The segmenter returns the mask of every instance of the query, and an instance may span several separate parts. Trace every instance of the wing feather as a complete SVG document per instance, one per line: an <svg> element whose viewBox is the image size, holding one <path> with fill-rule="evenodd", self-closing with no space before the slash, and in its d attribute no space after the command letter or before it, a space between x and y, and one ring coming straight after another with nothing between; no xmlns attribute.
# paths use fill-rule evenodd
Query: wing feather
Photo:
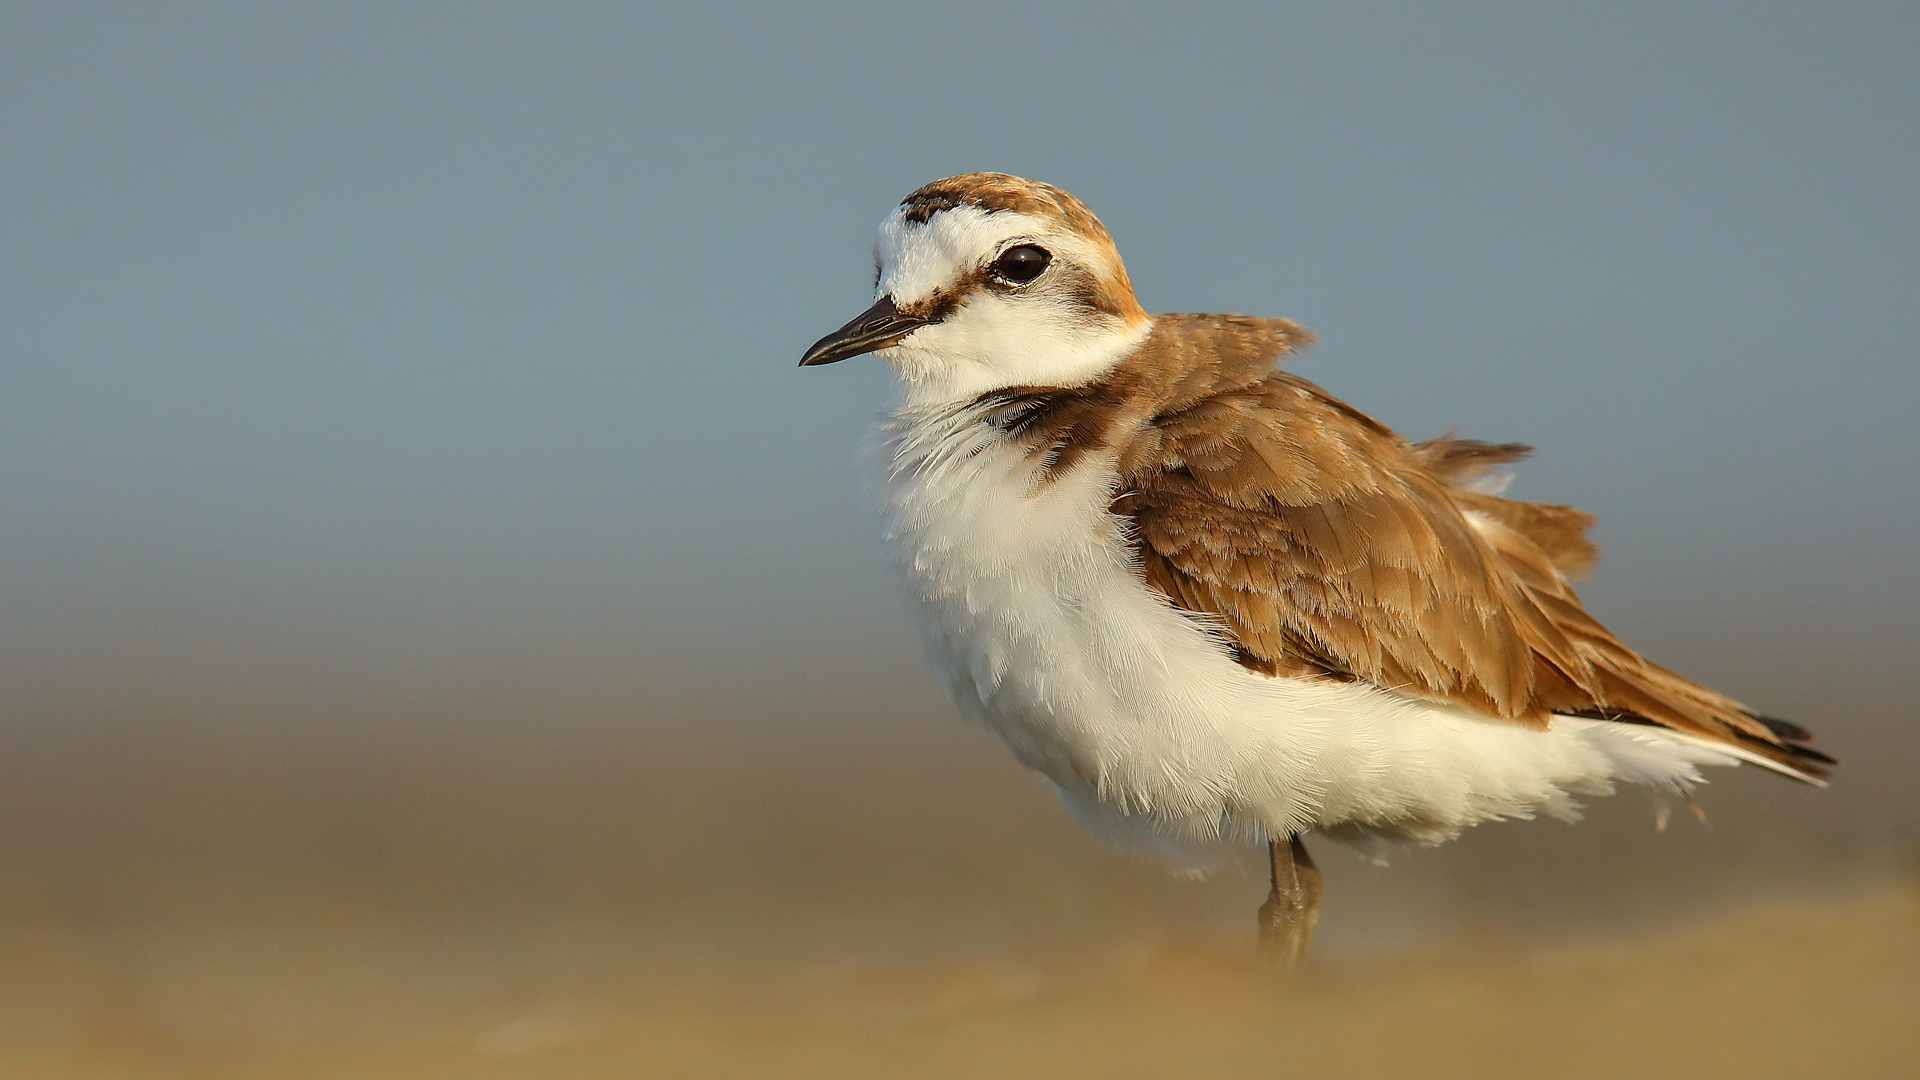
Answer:
<svg viewBox="0 0 1920 1080"><path fill-rule="evenodd" d="M1571 507L1521 502L1488 493L1489 470L1527 455L1527 446L1445 438L1413 445L1373 419L1274 364L1278 356L1310 345L1312 336L1290 321L1225 315L1159 315L1142 347L1106 379L1085 386L1010 388L982 399L983 410L1054 476L1083 460L1104 460L1120 473L1113 511L1128 523L1141 574L1169 601L1224 638L1242 665L1270 675L1360 680L1538 728L1557 713L1653 724L1757 754L1802 777L1817 780L1830 760L1804 745L1803 733L1640 658L1586 613L1568 581L1599 557L1585 533L1593 518Z"/></svg>
<svg viewBox="0 0 1920 1080"><path fill-rule="evenodd" d="M1611 710L1706 737L1778 743L1773 734L1741 705L1646 662L1585 613L1567 578L1595 555L1583 532L1591 518L1572 508L1522 503L1462 487L1494 465L1522 456L1527 448L1450 439L1416 446L1289 372L1272 371L1255 386L1236 388L1150 420L1157 453L1139 458L1115 509L1131 518L1144 575L1179 607L1205 617L1231 639L1244 664L1275 674L1313 673L1372 682L1538 728L1553 714Z"/></svg>

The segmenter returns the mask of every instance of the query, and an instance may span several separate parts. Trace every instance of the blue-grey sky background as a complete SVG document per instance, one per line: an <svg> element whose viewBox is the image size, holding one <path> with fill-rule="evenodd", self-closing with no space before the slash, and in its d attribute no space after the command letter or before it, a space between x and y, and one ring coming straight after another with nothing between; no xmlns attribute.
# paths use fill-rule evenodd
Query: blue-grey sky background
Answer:
<svg viewBox="0 0 1920 1080"><path fill-rule="evenodd" d="M549 691L648 713L664 699L722 729L783 718L789 698L906 694L902 723L922 724L932 693L857 495L855 443L888 392L877 360L797 371L802 348L867 305L873 227L904 193L937 176L988 168L1046 179L1082 196L1111 227L1147 308L1289 315L1322 338L1297 369L1415 438L1448 431L1539 446L1512 491L1597 511L1606 559L1583 594L1633 644L1760 707L1819 727L1863 789L1890 794L1913 748L1920 582L1920 213L1920 8L1908 3L968 4L9 4L0 10L0 617L14 716L30 721L160 700L256 717L406 709L441 693L535 714Z"/></svg>

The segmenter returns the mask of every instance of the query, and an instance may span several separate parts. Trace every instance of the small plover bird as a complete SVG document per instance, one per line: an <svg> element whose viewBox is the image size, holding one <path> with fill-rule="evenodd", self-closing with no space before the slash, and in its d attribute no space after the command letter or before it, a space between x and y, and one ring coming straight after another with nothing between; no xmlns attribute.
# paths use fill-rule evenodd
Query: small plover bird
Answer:
<svg viewBox="0 0 1920 1080"><path fill-rule="evenodd" d="M1489 819L1576 815L1576 800L1630 781L1684 798L1705 765L1753 764L1818 785L1831 763L1801 727L1765 716L1642 658L1586 613L1568 582L1598 558L1585 534L1592 517L1568 506L1505 499L1488 480L1530 448L1445 437L1416 444L1277 364L1314 340L1289 319L1144 312L1108 231L1080 201L1057 187L1004 174L975 173L938 180L910 194L880 225L874 305L806 350L803 367L875 352L894 368L899 393L872 436L877 506L934 667L958 707L999 734L1023 764L1050 777L1074 820L1115 846L1142 848L1203 869L1225 844L1267 843L1273 884L1259 921L1265 949L1287 960L1302 955L1319 913L1320 877L1300 839L1309 830L1363 847L1382 841L1440 842Z"/></svg>

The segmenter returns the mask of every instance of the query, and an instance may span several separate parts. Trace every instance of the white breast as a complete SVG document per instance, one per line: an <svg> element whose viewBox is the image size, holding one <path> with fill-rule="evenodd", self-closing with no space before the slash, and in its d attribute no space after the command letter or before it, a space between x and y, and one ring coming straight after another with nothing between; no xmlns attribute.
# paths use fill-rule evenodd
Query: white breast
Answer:
<svg viewBox="0 0 1920 1080"><path fill-rule="evenodd" d="M1616 778L1676 787L1700 780L1695 764L1732 764L1734 759L1647 728L1559 717L1545 733L1362 684L1261 676L1234 662L1222 640L1154 592L1136 572L1122 522L1108 511L1118 477L1101 463L1088 460L1050 481L973 406L902 405L881 421L871 444L877 507L935 669L954 704L1001 735L1024 764L1054 779L1076 820L1109 839L1193 857L1191 845L1256 840L1314 828L1438 841L1489 818L1576 814L1573 795L1607 793Z"/></svg>

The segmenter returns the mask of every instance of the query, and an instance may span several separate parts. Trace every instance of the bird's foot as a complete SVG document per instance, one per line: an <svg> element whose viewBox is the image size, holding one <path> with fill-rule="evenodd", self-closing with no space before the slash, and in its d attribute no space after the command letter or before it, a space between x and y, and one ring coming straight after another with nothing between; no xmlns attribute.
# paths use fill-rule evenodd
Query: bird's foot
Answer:
<svg viewBox="0 0 1920 1080"><path fill-rule="evenodd" d="M1318 919L1322 890L1322 878L1298 835L1271 843L1272 867L1272 890L1258 913L1260 955L1268 961L1286 970L1297 966L1305 957Z"/></svg>

